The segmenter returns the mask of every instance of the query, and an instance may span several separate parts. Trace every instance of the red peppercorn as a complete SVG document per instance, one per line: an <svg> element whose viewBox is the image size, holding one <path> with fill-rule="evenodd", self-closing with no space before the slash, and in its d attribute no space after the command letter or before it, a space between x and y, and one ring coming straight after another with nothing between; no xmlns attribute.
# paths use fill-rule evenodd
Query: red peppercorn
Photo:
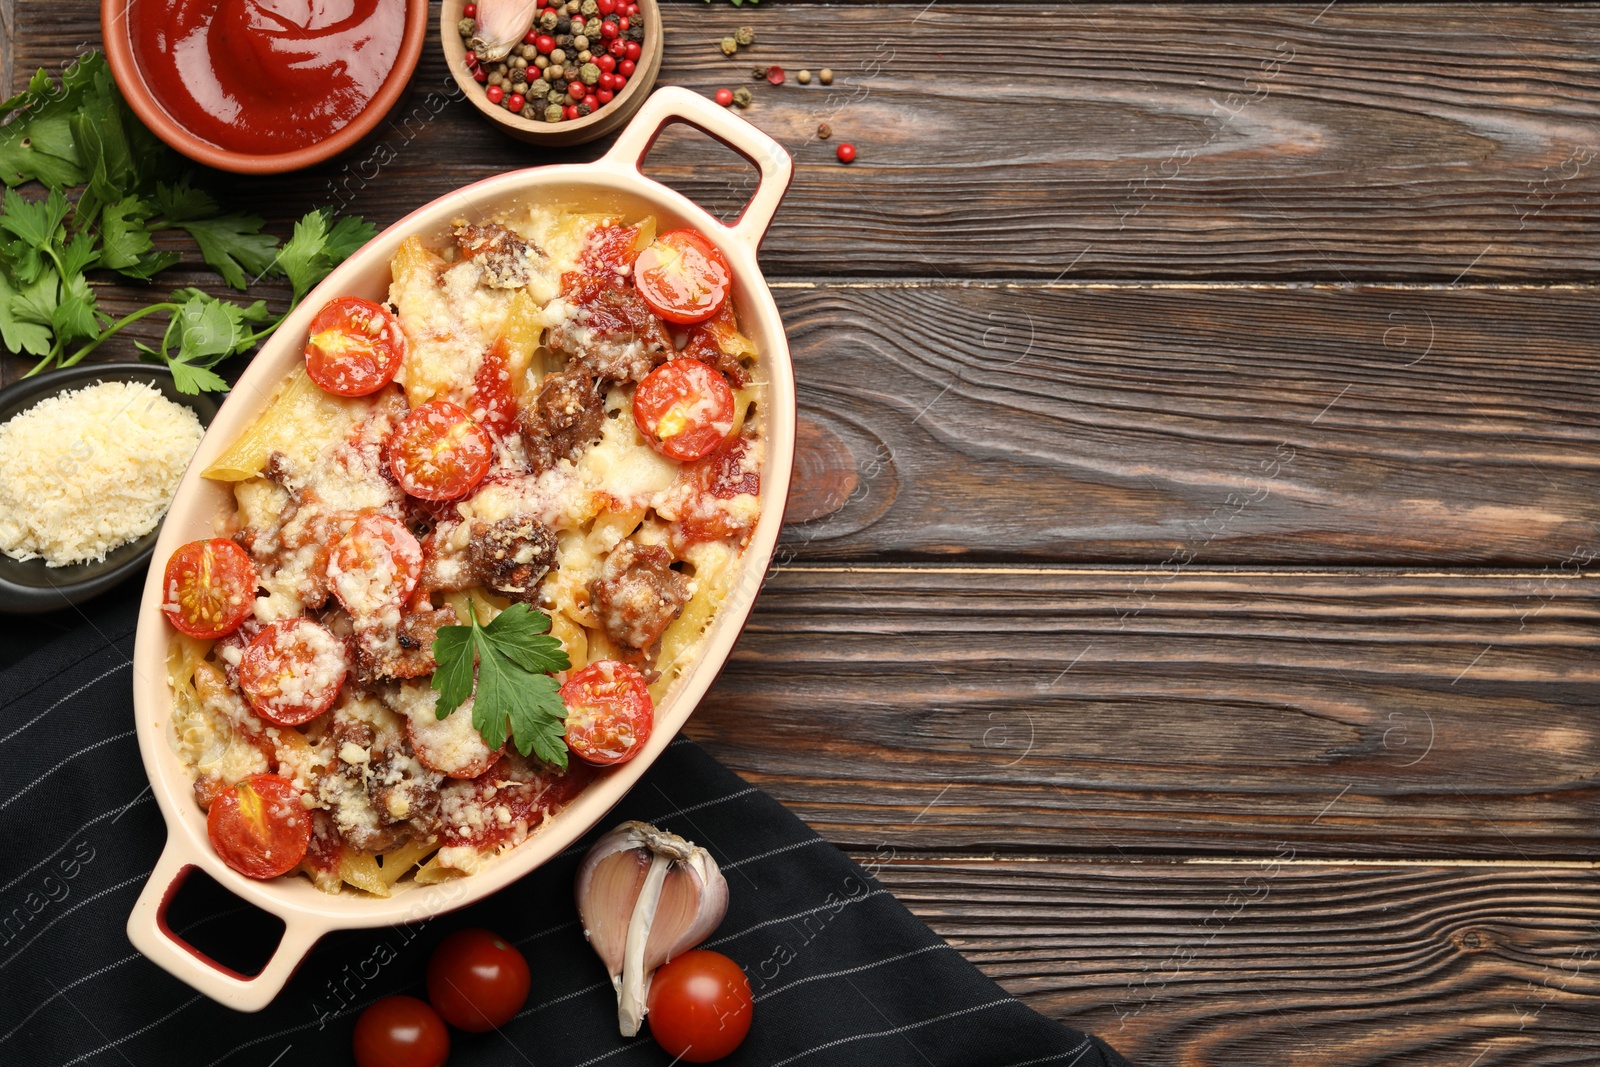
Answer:
<svg viewBox="0 0 1600 1067"><path fill-rule="evenodd" d="M487 80L487 71L480 66L472 69L472 75L475 81L484 84Z"/></svg>
<svg viewBox="0 0 1600 1067"><path fill-rule="evenodd" d="M500 104L504 96L503 88L497 85L488 87L486 94L487 99L493 104Z"/></svg>
<svg viewBox="0 0 1600 1067"><path fill-rule="evenodd" d="M773 85L780 85L785 83L785 73L782 67L774 65L768 68L766 76L766 80Z"/></svg>
<svg viewBox="0 0 1600 1067"><path fill-rule="evenodd" d="M563 109L564 118L571 120L579 118L577 106L568 104Z"/></svg>
<svg viewBox="0 0 1600 1067"><path fill-rule="evenodd" d="M577 34L582 32L586 22L585 18L581 15L572 15L570 19L572 33Z"/></svg>
<svg viewBox="0 0 1600 1067"><path fill-rule="evenodd" d="M619 32L618 23L611 21L607 21L602 23L600 30L601 37L609 40L617 37Z"/></svg>
<svg viewBox="0 0 1600 1067"><path fill-rule="evenodd" d="M505 106L508 111L515 113L521 112L526 102L523 96L517 93L513 93L506 99Z"/></svg>
<svg viewBox="0 0 1600 1067"><path fill-rule="evenodd" d="M730 88L719 88L715 94L715 99L716 103L722 106L727 107L731 105L733 101L733 94Z"/></svg>
<svg viewBox="0 0 1600 1067"><path fill-rule="evenodd" d="M613 75L613 90L619 92L625 87L629 80L626 76L619 74Z"/></svg>
<svg viewBox="0 0 1600 1067"><path fill-rule="evenodd" d="M465 52L464 61L469 68L478 65L478 60L476 54L472 51Z"/></svg>
<svg viewBox="0 0 1600 1067"><path fill-rule="evenodd" d="M637 16L640 12L640 6L636 3L630 3L626 13L630 16Z"/></svg>
<svg viewBox="0 0 1600 1067"><path fill-rule="evenodd" d="M634 74L637 65L633 59L624 59L617 63L616 72L625 78L630 77Z"/></svg>
<svg viewBox="0 0 1600 1067"><path fill-rule="evenodd" d="M475 4L467 4L463 6L462 14L464 18L472 19L476 17L477 9Z"/></svg>
<svg viewBox="0 0 1600 1067"><path fill-rule="evenodd" d="M536 35L535 46L538 52L545 54L552 52L556 48L556 43L553 37L545 34Z"/></svg>
<svg viewBox="0 0 1600 1067"><path fill-rule="evenodd" d="M583 98L582 104L590 108L591 112L599 106L597 95L591 94Z"/></svg>
<svg viewBox="0 0 1600 1067"><path fill-rule="evenodd" d="M597 0L599 12L602 16L612 14L616 12L618 8L618 0Z"/></svg>
<svg viewBox="0 0 1600 1067"><path fill-rule="evenodd" d="M642 57L642 48L639 42L631 41L627 41L624 47L624 55L628 60L637 62Z"/></svg>
<svg viewBox="0 0 1600 1067"><path fill-rule="evenodd" d="M626 55L627 48L631 42L627 42L619 37L613 37L606 46L606 51L619 59Z"/></svg>
<svg viewBox="0 0 1600 1067"><path fill-rule="evenodd" d="M610 73L615 72L617 65L617 59L609 54L603 54L595 58L595 63L603 72Z"/></svg>
<svg viewBox="0 0 1600 1067"><path fill-rule="evenodd" d="M630 27L630 19L626 16L622 16L618 22L618 27L620 31L626 32Z"/></svg>
<svg viewBox="0 0 1600 1067"><path fill-rule="evenodd" d="M530 29L523 39L523 44L528 45L535 45L539 35L537 30Z"/></svg>
<svg viewBox="0 0 1600 1067"><path fill-rule="evenodd" d="M613 91L609 89L601 89L595 94L598 101L601 105L609 103L614 97Z"/></svg>
<svg viewBox="0 0 1600 1067"><path fill-rule="evenodd" d="M852 143L842 143L837 146L836 153L837 157L841 163L850 163L854 161L856 157L856 150Z"/></svg>

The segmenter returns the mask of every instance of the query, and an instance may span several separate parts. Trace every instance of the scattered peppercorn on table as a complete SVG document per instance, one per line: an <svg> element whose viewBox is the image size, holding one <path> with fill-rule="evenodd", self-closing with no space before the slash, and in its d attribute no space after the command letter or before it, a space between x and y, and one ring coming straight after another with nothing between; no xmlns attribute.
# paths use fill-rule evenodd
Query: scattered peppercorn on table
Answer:
<svg viewBox="0 0 1600 1067"><path fill-rule="evenodd" d="M790 331L802 416L786 537L750 626L687 732L855 856L940 933L1033 1008L1104 1036L1139 1065L1570 1064L1600 1043L1600 873L1596 873L1600 506L1600 7L1029 3L1002 22L1027 33L1021 56L975 63L973 6L701 1L665 2L662 81L726 99L793 152L798 174L761 257ZM235 186L276 234L320 204L386 225L450 189L526 164L596 158L606 143L550 153L507 140L461 102L431 40L403 111L357 150L312 171ZM97 4L1 1L9 88L99 38ZM732 218L753 186L744 161L680 126L658 140L645 171ZM78 616L0 625L8 660ZM104 278L101 308L119 316L150 298ZM0 376L13 382L31 363L6 354ZM266 282L252 290L280 310L287 294ZM94 357L132 358L125 337Z"/></svg>

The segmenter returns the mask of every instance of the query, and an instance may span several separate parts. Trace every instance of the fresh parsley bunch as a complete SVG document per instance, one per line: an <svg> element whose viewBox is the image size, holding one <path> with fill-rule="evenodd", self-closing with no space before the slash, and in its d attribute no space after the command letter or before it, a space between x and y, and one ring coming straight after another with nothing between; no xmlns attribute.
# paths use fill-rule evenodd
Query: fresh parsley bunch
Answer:
<svg viewBox="0 0 1600 1067"><path fill-rule="evenodd" d="M184 230L227 285L243 291L253 278L287 276L293 291L290 311L320 279L375 234L376 228L359 219L314 210L299 221L286 245L264 232L261 217L225 211L207 192L190 184L186 162L156 138L133 115L114 84L103 56L92 52L66 69L59 86L41 69L24 92L0 104L0 176L7 188L0 206L0 340L9 351L40 357L31 374L52 366L72 366L129 324L152 315L167 314L168 325L159 348L137 345L147 359L169 365L180 391L226 390L227 384L212 368L225 357L247 352L280 324L261 300L245 306L188 287L115 321L99 309L86 272L97 269L115 271L131 279L148 280L181 260L177 252L155 249L153 235L162 230ZM14 187L37 181L49 191L44 199L26 199Z"/></svg>
<svg viewBox="0 0 1600 1067"><path fill-rule="evenodd" d="M519 602L497 615L487 626L479 625L475 609L469 611L469 626L440 626L432 648L437 665L430 685L440 693L435 709L437 718L443 720L474 694L474 667L476 663L476 689L472 712L473 723L490 749L499 750L509 737L523 756L533 753L541 760L567 768L568 751L564 738L566 709L551 673L568 669L572 665L559 640L549 634L551 619Z"/></svg>

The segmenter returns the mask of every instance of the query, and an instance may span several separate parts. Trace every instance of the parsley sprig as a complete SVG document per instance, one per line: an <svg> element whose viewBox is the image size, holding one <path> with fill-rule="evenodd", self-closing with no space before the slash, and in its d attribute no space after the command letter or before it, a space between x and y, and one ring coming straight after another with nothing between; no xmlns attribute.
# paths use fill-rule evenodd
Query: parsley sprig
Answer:
<svg viewBox="0 0 1600 1067"><path fill-rule="evenodd" d="M551 673L570 668L570 661L557 638L549 635L551 622L548 616L518 602L499 614L486 627L478 622L475 610L469 610L469 625L440 627L432 649L437 665L430 685L440 693L435 714L441 721L474 695L474 666L476 662L476 691L472 711L473 724L489 747L498 751L509 738L523 756L533 753L540 759L566 769L568 752L564 739L566 709Z"/></svg>
<svg viewBox="0 0 1600 1067"><path fill-rule="evenodd" d="M224 358L249 351L281 323L260 300L246 306L187 287L115 321L100 310L86 272L107 269L136 280L149 280L181 260L179 252L155 249L154 235L163 230L185 231L227 285L242 290L259 277L287 277L292 287L291 311L319 280L375 234L375 228L357 218L313 211L299 221L290 240L281 246L258 216L226 211L206 191L190 184L187 162L160 142L134 117L113 82L103 56L92 52L69 67L58 86L41 69L24 92L0 104L0 178L8 188L0 205L0 340L8 350L39 357L31 373L76 363L127 326L151 315L167 315L168 323L159 348L137 344L145 359L169 365L180 391L225 390L228 385L212 368ZM49 191L43 199L26 199L13 187L37 181Z"/></svg>

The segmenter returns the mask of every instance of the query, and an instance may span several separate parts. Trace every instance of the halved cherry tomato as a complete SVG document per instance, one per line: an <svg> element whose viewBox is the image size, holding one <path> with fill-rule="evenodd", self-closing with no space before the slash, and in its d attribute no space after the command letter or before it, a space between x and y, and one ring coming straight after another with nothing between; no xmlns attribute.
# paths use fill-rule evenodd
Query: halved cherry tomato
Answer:
<svg viewBox="0 0 1600 1067"><path fill-rule="evenodd" d="M734 1051L748 1034L753 1014L753 1001L748 979L737 963L722 954L703 949L684 953L665 964L654 973L647 997L647 1015L652 1036L666 1053L684 1062L703 1063L721 1059Z"/></svg>
<svg viewBox="0 0 1600 1067"><path fill-rule="evenodd" d="M257 572L249 555L237 544L223 537L189 542L173 553L165 568L163 612L174 626L186 635L201 639L219 638L234 631L252 613L257 589Z"/></svg>
<svg viewBox="0 0 1600 1067"><path fill-rule="evenodd" d="M391 468L400 486L406 493L424 500L439 501L459 499L480 483L491 465L493 443L490 434L457 405L447 400L433 400L414 408L401 420L388 444Z"/></svg>
<svg viewBox="0 0 1600 1067"><path fill-rule="evenodd" d="M300 863L308 848L312 829L312 816L300 803L301 793L289 779L276 774L257 774L244 779L219 793L211 805L207 819L208 835L214 848L228 866L249 877L264 879L284 874Z"/></svg>
<svg viewBox="0 0 1600 1067"><path fill-rule="evenodd" d="M262 717L280 725L291 726L305 723L326 711L335 700L348 671L348 656L345 644L324 626L305 617L270 622L245 648L238 666L238 682L252 708Z"/></svg>
<svg viewBox="0 0 1600 1067"><path fill-rule="evenodd" d="M701 322L713 316L728 298L733 276L722 254L696 231L684 229L663 233L639 255L634 264L635 285L639 294L660 317L679 324L691 324Z"/></svg>
<svg viewBox="0 0 1600 1067"><path fill-rule="evenodd" d="M602 766L626 762L641 750L653 730L653 704L643 677L636 668L618 661L602 660L591 664L570 676L559 691L566 708L566 740L571 751L589 763Z"/></svg>
<svg viewBox="0 0 1600 1067"><path fill-rule="evenodd" d="M369 511L360 515L345 536L334 545L330 553L327 571L335 596L354 618L370 618L406 603L417 584L422 570L422 547L413 534L398 520L383 514Z"/></svg>
<svg viewBox="0 0 1600 1067"><path fill-rule="evenodd" d="M347 397L365 396L375 392L392 381L401 365L406 349L404 333L397 318L382 305L357 297L340 297L326 304L312 320L305 352L308 374L317 385L328 392Z"/></svg>
<svg viewBox="0 0 1600 1067"><path fill-rule="evenodd" d="M648 374L636 389L633 405L634 422L656 452L681 462L697 460L715 451L731 431L735 417L735 404L732 390L720 372L695 359L677 359L664 364Z"/></svg>
<svg viewBox="0 0 1600 1067"><path fill-rule="evenodd" d="M410 996L398 995L383 998L370 1005L358 1019L353 1035L353 1051L357 1067L443 1067L449 1057L450 1044L448 1032L442 1019L426 1002Z"/></svg>
<svg viewBox="0 0 1600 1067"><path fill-rule="evenodd" d="M434 951L427 966L426 983L429 1001L449 1024L470 1032L483 1032L503 1026L513 1018L526 1002L530 988L530 970L524 955L505 940L486 929L468 928L451 933Z"/></svg>

